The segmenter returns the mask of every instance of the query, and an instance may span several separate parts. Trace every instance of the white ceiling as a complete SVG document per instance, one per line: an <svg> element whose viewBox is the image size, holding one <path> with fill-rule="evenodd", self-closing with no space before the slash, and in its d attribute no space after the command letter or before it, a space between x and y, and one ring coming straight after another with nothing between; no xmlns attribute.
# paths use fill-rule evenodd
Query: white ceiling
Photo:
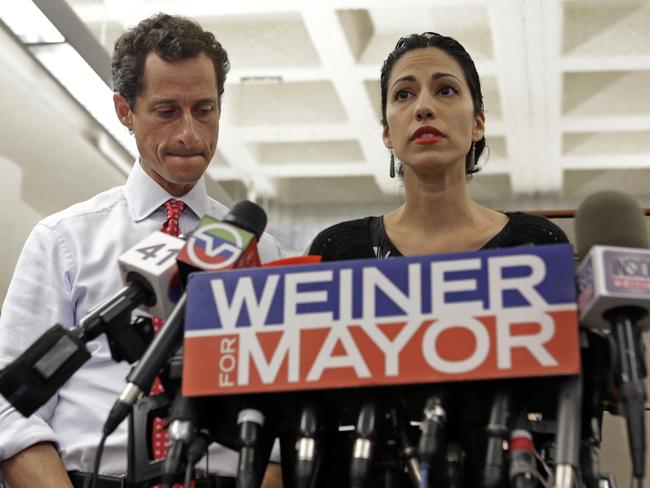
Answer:
<svg viewBox="0 0 650 488"><path fill-rule="evenodd" d="M22 207L34 210L21 216L26 224L123 181L133 158L133 140L114 118L109 88L104 85L81 95L76 86L91 86L90 75L76 75L69 57L72 45L104 80L110 79L110 54L115 38L143 18L160 11L193 17L216 35L229 52L232 65L225 92L218 153L208 172L208 191L226 203L243 198L257 199L269 212L269 227L289 251L299 251L316 232L334 221L385 211L401 202L401 183L388 177L388 154L381 141L379 85L380 64L402 34L432 30L457 37L473 56L481 75L486 108L489 158L484 158L484 171L471 182L471 194L482 203L505 210L575 208L586 195L604 188L623 189L650 208L650 30L650 0L325 0L317 1L261 0L34 0L61 34L43 29L29 35L10 28L0 29L2 57L0 156L17 171ZM33 5L31 0L0 2L0 19L5 21L23 5ZM55 55L65 46L67 58ZM87 99L99 103L99 108L86 104Z"/></svg>
<svg viewBox="0 0 650 488"><path fill-rule="evenodd" d="M388 153L381 143L379 119L379 67L401 34L431 30L454 36L464 44L476 62L484 88L490 157L481 176L472 187L475 198L487 201L509 201L534 196L574 203L592 190L595 181L600 186L632 175L625 189L642 197L650 192L650 98L645 87L650 86L650 6L647 1L631 0L562 1L558 0L342 0L320 1L244 0L235 2L195 0L66 0L106 51L105 58L94 64L103 69L117 35L146 16L161 11L193 17L216 35L230 53L232 68L226 86L219 153L208 174L236 198L249 195L283 204L390 203L398 200L399 183L388 178Z"/></svg>
<svg viewBox="0 0 650 488"><path fill-rule="evenodd" d="M650 1L630 0L181 0L36 0L64 37L104 79L108 79L110 51L116 36L145 17L160 11L193 17L216 35L230 53L232 69L227 82L218 155L208 174L208 191L219 199L258 198L268 211L271 230L287 249L297 251L320 229L337 220L381 212L400 202L400 182L388 178L388 154L381 142L379 118L379 66L401 35L430 30L457 37L475 59L484 88L490 158L469 187L477 200L500 209L574 208L587 194L606 188L624 190L650 208ZM0 110L0 226L4 231L0 257L0 296L4 294L22 243L39 218L124 181L132 159L127 134L111 135L82 102L76 101L47 69L71 70L64 62L47 63L33 55L53 46L27 46L6 26L7 16L32 0L0 1ZM624 464L606 451L603 464L614 471ZM610 450L619 454L624 439L619 428L616 439ZM110 92L101 100L112 121ZM50 39L51 34L39 32L27 41Z"/></svg>

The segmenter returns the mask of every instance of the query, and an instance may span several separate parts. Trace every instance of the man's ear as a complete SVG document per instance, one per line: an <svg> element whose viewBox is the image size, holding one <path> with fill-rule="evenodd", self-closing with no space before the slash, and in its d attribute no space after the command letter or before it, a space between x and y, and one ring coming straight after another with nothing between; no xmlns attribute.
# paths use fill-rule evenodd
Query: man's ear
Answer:
<svg viewBox="0 0 650 488"><path fill-rule="evenodd" d="M117 116L120 121L123 125L129 129L133 130L133 113L127 100L122 94L115 92L113 96L114 105Z"/></svg>
<svg viewBox="0 0 650 488"><path fill-rule="evenodd" d="M390 134L390 131L388 126L383 127L383 131L382 135L384 144L388 149L392 149L393 147L392 138Z"/></svg>

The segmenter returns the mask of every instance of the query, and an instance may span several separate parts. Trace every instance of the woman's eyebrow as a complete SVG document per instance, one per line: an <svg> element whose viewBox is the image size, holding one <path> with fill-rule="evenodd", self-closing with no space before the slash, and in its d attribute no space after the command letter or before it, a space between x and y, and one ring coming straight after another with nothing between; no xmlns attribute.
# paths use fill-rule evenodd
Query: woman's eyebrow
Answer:
<svg viewBox="0 0 650 488"><path fill-rule="evenodd" d="M437 72L432 75L432 79L437 80L441 78L447 77L451 77L459 81L460 81L458 77L455 75L451 73L441 72ZM415 77L412 75L405 75L395 80L392 85L393 86L399 82L404 81L415 81Z"/></svg>

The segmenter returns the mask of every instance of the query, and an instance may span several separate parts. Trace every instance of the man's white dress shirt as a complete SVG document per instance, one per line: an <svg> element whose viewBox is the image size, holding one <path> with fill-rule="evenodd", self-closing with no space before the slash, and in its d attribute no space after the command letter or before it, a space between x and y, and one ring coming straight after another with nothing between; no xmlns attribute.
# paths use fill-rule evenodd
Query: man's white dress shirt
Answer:
<svg viewBox="0 0 650 488"><path fill-rule="evenodd" d="M118 256L141 240L159 229L165 218L164 204L171 196L152 180L136 161L124 187L114 188L48 217L36 225L23 248L1 312L0 321L0 367L4 367L56 323L72 328L92 307L122 288L117 265ZM38 442L49 441L56 444L67 470L91 471L103 424L113 403L123 388L130 366L126 362L114 363L106 339L103 334L86 345L93 356L60 390L43 408L26 420L0 394L0 460L6 459ZM220 219L228 212L227 207L210 198L202 178L189 193L180 198L187 206L180 219L181 233L191 231L205 214ZM122 476L126 471L127 421L107 439L99 473ZM236 472L237 453L219 446L217 454L210 457L210 470L219 474L233 476ZM280 247L273 238L265 233L259 245L261 261L266 262L282 257Z"/></svg>

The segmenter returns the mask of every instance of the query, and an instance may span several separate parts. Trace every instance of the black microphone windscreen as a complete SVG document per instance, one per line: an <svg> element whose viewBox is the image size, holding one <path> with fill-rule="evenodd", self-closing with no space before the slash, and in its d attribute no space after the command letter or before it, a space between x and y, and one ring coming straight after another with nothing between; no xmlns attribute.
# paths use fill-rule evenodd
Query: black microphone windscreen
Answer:
<svg viewBox="0 0 650 488"><path fill-rule="evenodd" d="M223 219L224 222L229 222L254 234L258 240L259 240L266 227L267 221L267 217L265 212L261 207L250 201L244 200L236 203Z"/></svg>
<svg viewBox="0 0 650 488"><path fill-rule="evenodd" d="M582 202L576 213L574 226L575 230L578 259L580 263L593 245L597 245L626 247L648 249L648 237L645 219L643 211L635 200L629 196L617 191L602 191L591 195Z"/></svg>

